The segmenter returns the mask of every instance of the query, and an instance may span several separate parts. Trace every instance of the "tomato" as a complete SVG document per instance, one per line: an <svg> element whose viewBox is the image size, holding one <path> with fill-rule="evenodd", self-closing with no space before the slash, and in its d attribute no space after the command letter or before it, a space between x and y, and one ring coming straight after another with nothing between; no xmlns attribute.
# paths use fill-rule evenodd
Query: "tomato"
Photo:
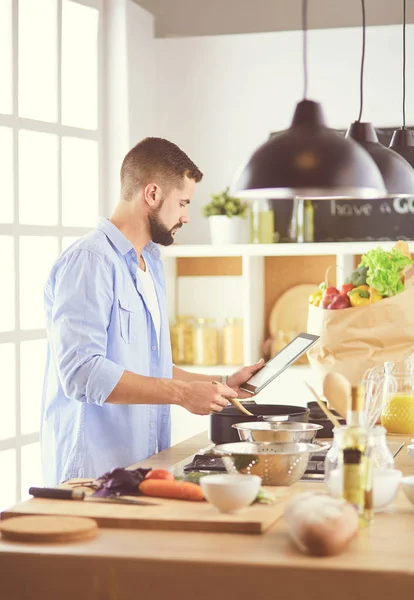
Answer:
<svg viewBox="0 0 414 600"><path fill-rule="evenodd" d="M145 479L149 479L168 480L175 480L175 479L172 473L164 469L154 469L150 471L146 475Z"/></svg>
<svg viewBox="0 0 414 600"><path fill-rule="evenodd" d="M323 293L323 297L325 297L332 294L339 295L340 293L338 289L336 287L330 286L325 289Z"/></svg>
<svg viewBox="0 0 414 600"><path fill-rule="evenodd" d="M356 287L352 284L350 283L348 284L343 284L341 287L340 294L342 295L344 295L349 294L347 293Z"/></svg>

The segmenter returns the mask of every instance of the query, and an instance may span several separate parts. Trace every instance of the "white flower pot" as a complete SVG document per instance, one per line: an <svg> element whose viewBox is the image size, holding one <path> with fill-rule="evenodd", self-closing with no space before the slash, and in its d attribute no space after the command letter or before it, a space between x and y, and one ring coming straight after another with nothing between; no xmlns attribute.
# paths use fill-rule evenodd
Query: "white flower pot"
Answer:
<svg viewBox="0 0 414 600"><path fill-rule="evenodd" d="M224 215L209 216L209 223L211 239L211 243L214 245L219 245L245 243L249 243L249 235L248 220L240 217L228 217Z"/></svg>

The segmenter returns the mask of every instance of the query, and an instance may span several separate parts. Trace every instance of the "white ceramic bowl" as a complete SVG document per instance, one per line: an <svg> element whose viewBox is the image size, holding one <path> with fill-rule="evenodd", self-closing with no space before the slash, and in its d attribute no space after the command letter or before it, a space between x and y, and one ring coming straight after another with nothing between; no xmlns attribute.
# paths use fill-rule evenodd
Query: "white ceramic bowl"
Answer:
<svg viewBox="0 0 414 600"><path fill-rule="evenodd" d="M236 513L248 506L254 501L259 491L261 484L261 477L254 475L230 474L205 475L200 479L200 483L204 496L208 502L214 505L220 512L227 513Z"/></svg>
<svg viewBox="0 0 414 600"><path fill-rule="evenodd" d="M408 500L414 505L414 476L407 476L402 478L402 487L405 494Z"/></svg>
<svg viewBox="0 0 414 600"><path fill-rule="evenodd" d="M393 501L396 495L400 483L402 479L402 471L395 469L380 469L374 469L373 478L373 503L375 511L381 511ZM341 488L340 473L338 468L331 472L328 480L325 480L325 484L332 496L339 497L341 493ZM414 494L414 486L413 488L413 496Z"/></svg>

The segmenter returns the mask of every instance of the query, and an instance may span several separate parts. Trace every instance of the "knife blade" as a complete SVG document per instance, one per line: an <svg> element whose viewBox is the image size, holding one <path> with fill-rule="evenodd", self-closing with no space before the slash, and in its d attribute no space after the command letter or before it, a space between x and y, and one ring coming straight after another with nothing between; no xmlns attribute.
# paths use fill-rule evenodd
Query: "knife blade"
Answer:
<svg viewBox="0 0 414 600"><path fill-rule="evenodd" d="M82 501L88 502L107 503L128 504L146 506L157 506L157 503L114 496L110 496L101 498L96 497L92 497L86 494L83 491L74 489L50 488L30 487L28 493L34 497L41 498Z"/></svg>

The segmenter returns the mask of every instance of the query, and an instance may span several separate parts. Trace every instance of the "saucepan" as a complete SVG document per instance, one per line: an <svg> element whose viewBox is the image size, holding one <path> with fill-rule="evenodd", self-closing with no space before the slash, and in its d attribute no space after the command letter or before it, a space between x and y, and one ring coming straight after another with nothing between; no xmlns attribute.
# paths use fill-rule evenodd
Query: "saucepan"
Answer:
<svg viewBox="0 0 414 600"><path fill-rule="evenodd" d="M274 422L286 423L291 422L303 422L307 424L310 410L302 406L266 404L257 404L254 402L242 402L245 406L252 413L252 416L243 416L234 406L228 406L218 413L213 413L210 417L209 439L215 444L222 444L236 442L240 441L238 431L231 426L242 422L267 421L268 419Z"/></svg>

